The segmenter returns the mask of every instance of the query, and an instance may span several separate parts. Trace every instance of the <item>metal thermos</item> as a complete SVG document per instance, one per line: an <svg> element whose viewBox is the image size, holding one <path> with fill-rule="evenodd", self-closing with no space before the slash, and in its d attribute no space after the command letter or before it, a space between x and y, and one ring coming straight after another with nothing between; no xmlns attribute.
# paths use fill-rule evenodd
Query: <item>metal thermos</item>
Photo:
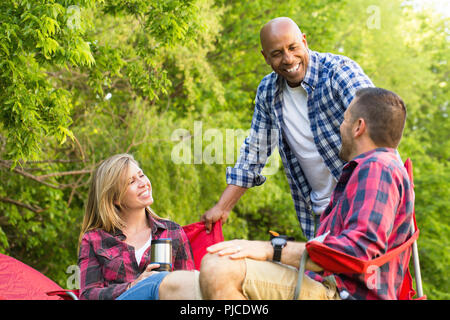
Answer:
<svg viewBox="0 0 450 320"><path fill-rule="evenodd" d="M151 249L151 264L156 263L161 265L158 269L153 269L156 271L171 271L172 267L172 242L170 238L166 238L164 239L152 240Z"/></svg>

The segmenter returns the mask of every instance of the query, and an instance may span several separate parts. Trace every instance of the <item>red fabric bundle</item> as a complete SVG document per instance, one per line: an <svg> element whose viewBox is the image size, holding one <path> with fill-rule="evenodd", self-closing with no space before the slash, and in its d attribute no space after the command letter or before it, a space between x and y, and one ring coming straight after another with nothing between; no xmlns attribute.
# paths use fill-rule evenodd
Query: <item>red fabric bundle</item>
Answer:
<svg viewBox="0 0 450 320"><path fill-rule="evenodd" d="M208 235L206 232L206 228L204 222L196 222L182 227L189 239L193 253L195 265L196 270L200 270L201 261L203 257L206 253L206 248L216 243L220 242L224 240L221 223L220 220L214 223L210 233Z"/></svg>

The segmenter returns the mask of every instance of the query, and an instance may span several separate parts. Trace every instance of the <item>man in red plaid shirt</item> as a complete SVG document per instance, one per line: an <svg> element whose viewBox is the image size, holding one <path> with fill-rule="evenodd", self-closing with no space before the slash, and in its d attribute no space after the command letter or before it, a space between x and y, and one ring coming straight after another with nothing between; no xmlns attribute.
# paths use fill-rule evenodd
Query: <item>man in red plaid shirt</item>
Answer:
<svg viewBox="0 0 450 320"><path fill-rule="evenodd" d="M412 221L414 196L412 187L406 171L396 152L405 125L406 111L404 103L395 93L379 88L367 88L359 90L345 113L340 129L342 144L339 156L346 161L342 174L331 197L331 201L321 217L317 235L326 246L363 260L370 260L382 255L409 239ZM210 254L203 259L200 277L203 297L213 299L292 299L297 282L299 262L305 247L305 243L278 240L277 242L237 240L222 242L208 248ZM373 272L373 277L365 278L361 275L341 274L331 274L310 260L307 261L300 299L397 299L410 257L410 248Z"/></svg>

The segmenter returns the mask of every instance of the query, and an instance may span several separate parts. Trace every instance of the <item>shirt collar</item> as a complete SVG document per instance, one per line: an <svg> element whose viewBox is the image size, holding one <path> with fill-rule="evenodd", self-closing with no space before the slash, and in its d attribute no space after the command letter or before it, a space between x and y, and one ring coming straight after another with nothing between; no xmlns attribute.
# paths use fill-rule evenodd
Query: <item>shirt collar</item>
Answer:
<svg viewBox="0 0 450 320"><path fill-rule="evenodd" d="M149 226L151 227L152 233L152 234L156 234L158 229L167 229L167 226L163 223L157 219L153 217L151 213L150 214L149 209L146 209L146 216L148 220ZM125 239L125 236L122 230L118 229L116 229L113 233L112 231L113 236L117 236L121 238Z"/></svg>
<svg viewBox="0 0 450 320"><path fill-rule="evenodd" d="M148 217L149 224L152 230L153 235L154 234L156 233L158 229L167 229L167 226L158 219L152 216L153 215L149 213L151 212L146 211L147 219Z"/></svg>
<svg viewBox="0 0 450 320"><path fill-rule="evenodd" d="M316 52L308 49L309 60L305 76L302 82L308 86L313 90L316 88L318 81L319 62L319 58Z"/></svg>
<svg viewBox="0 0 450 320"><path fill-rule="evenodd" d="M363 153L355 157L344 166L345 167L346 167L351 163L353 163L358 164L362 162L367 158L373 155L374 153L379 152L387 152L395 154L395 149L383 147L378 147L380 148L376 148Z"/></svg>

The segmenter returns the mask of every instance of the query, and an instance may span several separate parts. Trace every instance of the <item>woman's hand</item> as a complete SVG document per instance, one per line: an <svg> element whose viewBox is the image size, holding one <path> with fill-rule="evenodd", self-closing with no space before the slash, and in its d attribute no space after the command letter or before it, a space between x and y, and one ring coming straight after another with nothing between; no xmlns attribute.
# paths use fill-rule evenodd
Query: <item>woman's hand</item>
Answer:
<svg viewBox="0 0 450 320"><path fill-rule="evenodd" d="M133 281L128 285L127 290L131 288L131 287L135 285L140 281L145 279L154 274L160 272L158 271L152 271L152 270L160 267L160 264L149 264L141 275Z"/></svg>

